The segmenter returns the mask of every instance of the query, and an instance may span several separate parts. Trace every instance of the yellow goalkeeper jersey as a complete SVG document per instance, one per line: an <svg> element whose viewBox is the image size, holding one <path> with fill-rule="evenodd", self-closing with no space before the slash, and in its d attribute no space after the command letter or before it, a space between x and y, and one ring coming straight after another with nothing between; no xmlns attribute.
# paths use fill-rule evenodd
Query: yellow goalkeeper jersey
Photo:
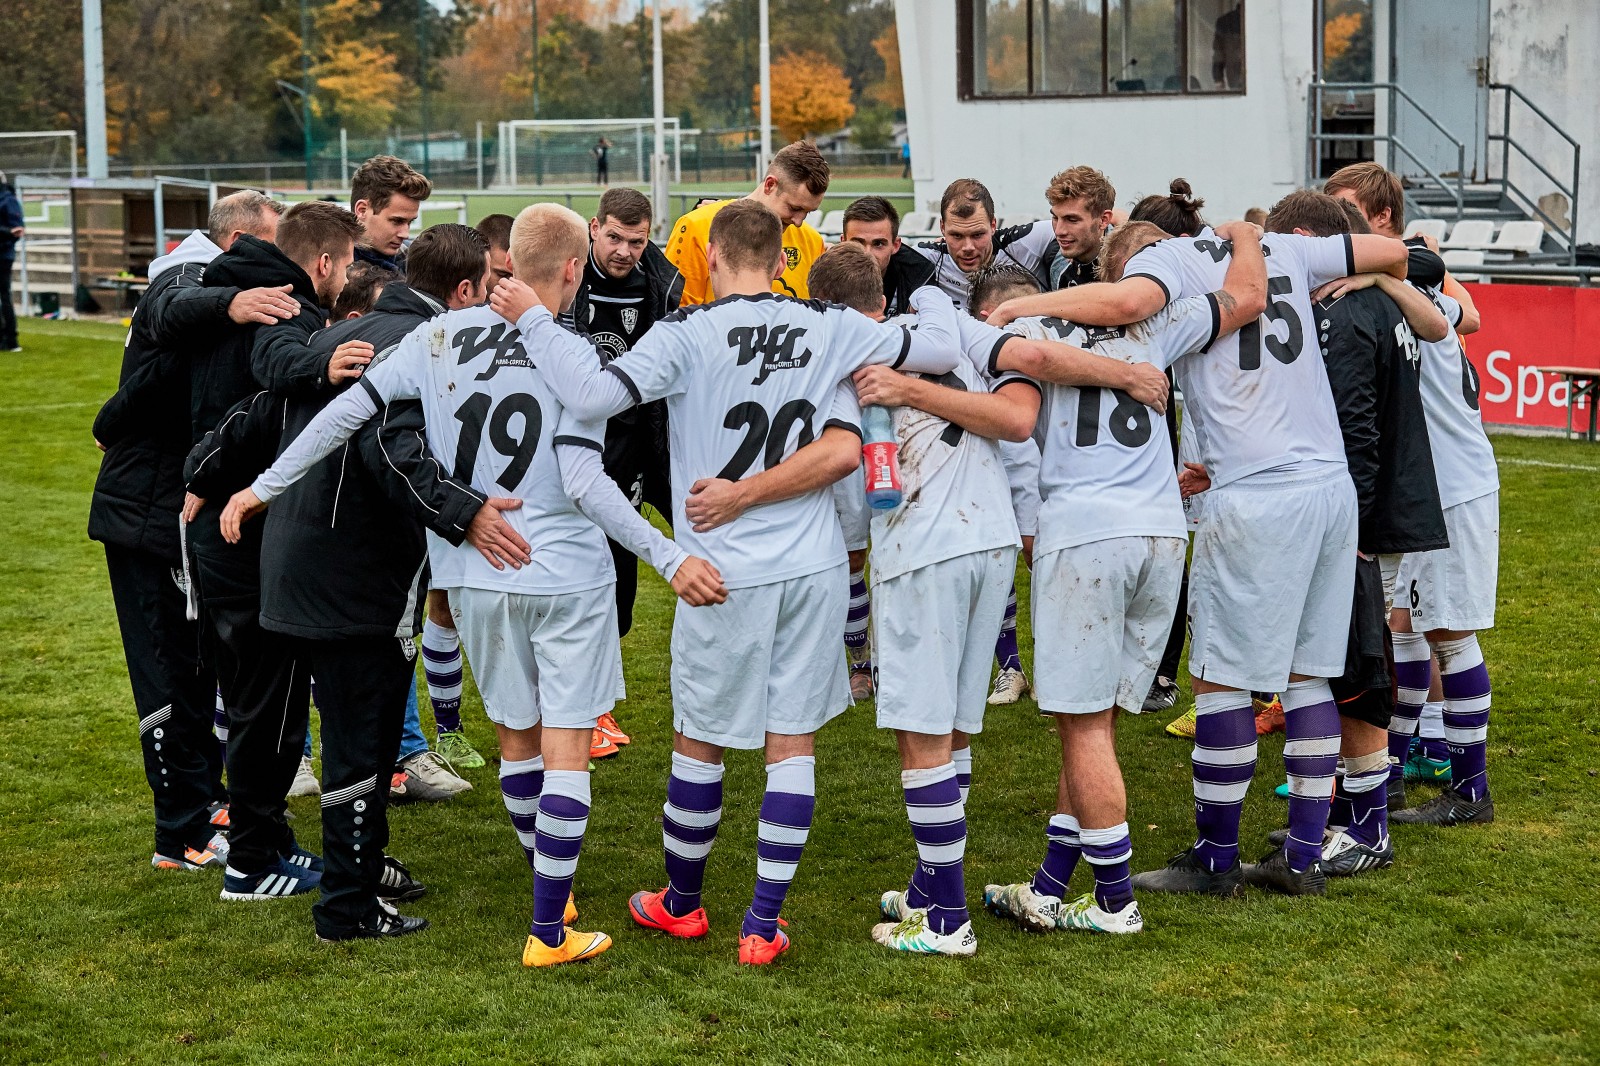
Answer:
<svg viewBox="0 0 1600 1066"><path fill-rule="evenodd" d="M686 306L706 303L715 299L709 280L707 253L709 231L714 214L732 200L724 200L701 205L677 220L665 248L665 255L685 278L681 305ZM786 225L782 235L785 260L785 272L772 285L773 291L803 299L809 298L808 276L812 265L826 248L819 232L809 225Z"/></svg>

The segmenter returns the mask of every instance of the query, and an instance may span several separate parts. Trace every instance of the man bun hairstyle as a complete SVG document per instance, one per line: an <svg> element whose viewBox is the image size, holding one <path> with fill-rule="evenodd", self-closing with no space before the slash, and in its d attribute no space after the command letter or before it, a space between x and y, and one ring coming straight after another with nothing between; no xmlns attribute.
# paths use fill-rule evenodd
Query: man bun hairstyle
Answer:
<svg viewBox="0 0 1600 1066"><path fill-rule="evenodd" d="M808 276L808 287L813 298L844 305L868 315L874 315L882 311L884 299L882 279L875 260L864 248L852 242L844 242L829 248L813 263Z"/></svg>
<svg viewBox="0 0 1600 1066"><path fill-rule="evenodd" d="M1140 250L1171 235L1150 221L1130 221L1114 228L1102 245L1096 269L1099 280L1109 282L1120 281L1127 262Z"/></svg>
<svg viewBox="0 0 1600 1066"><path fill-rule="evenodd" d="M1186 179L1176 178L1170 182L1168 195L1150 195L1140 200L1130 213L1130 220L1152 222L1171 236L1193 236L1206 226L1200 212L1205 200L1193 196L1193 191Z"/></svg>
<svg viewBox="0 0 1600 1066"><path fill-rule="evenodd" d="M820 196L826 193L830 183L831 171L826 160L813 142L801 141L786 146L775 154L769 165L768 174L777 178L782 185L802 185L814 195Z"/></svg>
<svg viewBox="0 0 1600 1066"><path fill-rule="evenodd" d="M358 167L352 179L351 204L352 210L357 201L365 200L373 211L380 211L386 207L395 195L402 195L421 202L427 199L431 192L431 182L404 161L394 156L380 155L368 159Z"/></svg>
<svg viewBox="0 0 1600 1066"><path fill-rule="evenodd" d="M843 217L843 228L847 230L851 222L868 223L886 221L890 223L891 237L895 239L899 238L899 214L890 201L880 196L864 196L852 202L845 210Z"/></svg>
<svg viewBox="0 0 1600 1066"><path fill-rule="evenodd" d="M218 199L211 207L207 221L207 231L213 242L220 242L235 232L252 233L260 232L268 214L276 218L284 213L284 205L257 191L243 190Z"/></svg>
<svg viewBox="0 0 1600 1066"><path fill-rule="evenodd" d="M509 214L495 213L486 216L473 227L487 242L491 249L509 250L511 231L514 219Z"/></svg>
<svg viewBox="0 0 1600 1066"><path fill-rule="evenodd" d="M1272 233L1292 233L1298 228L1316 236L1327 236L1351 232L1349 217L1340 202L1328 194L1313 190L1298 190L1285 195L1270 211L1264 229Z"/></svg>
<svg viewBox="0 0 1600 1066"><path fill-rule="evenodd" d="M1046 200L1053 206L1075 200L1084 200L1090 213L1098 215L1114 208L1116 194L1114 188L1102 172L1087 166L1076 166L1061 171L1052 178L1045 191Z"/></svg>
<svg viewBox="0 0 1600 1066"><path fill-rule="evenodd" d="M348 318L351 313L364 314L372 310L385 287L394 282L402 280L400 274L375 263L356 261L346 271L345 283L332 310L333 320L338 321Z"/></svg>
<svg viewBox="0 0 1600 1066"><path fill-rule="evenodd" d="M1350 191L1366 216L1370 218L1388 209L1391 227L1398 233L1405 226L1405 211L1403 186L1399 178L1376 162L1362 162L1344 166L1326 180L1322 191L1330 195L1343 190Z"/></svg>
<svg viewBox="0 0 1600 1066"><path fill-rule="evenodd" d="M991 225L996 219L995 203L991 194L985 185L975 179L961 178L950 183L942 195L940 206L940 216L941 222L951 218L965 220L973 218L981 209Z"/></svg>
<svg viewBox="0 0 1600 1066"><path fill-rule="evenodd" d="M470 281L475 290L482 282L486 273L489 242L478 230L458 223L446 223L433 226L421 233L410 245L406 260L406 281L413 288L441 302L445 301L463 279Z"/></svg>
<svg viewBox="0 0 1600 1066"><path fill-rule="evenodd" d="M783 255L782 235L783 224L773 212L757 201L745 198L732 201L715 213L709 229L708 244L717 249L720 262L726 269L771 271Z"/></svg>
<svg viewBox="0 0 1600 1066"><path fill-rule="evenodd" d="M609 218L624 226L634 226L652 221L652 208L649 199L636 189L625 187L615 187L607 189L600 199L595 219L602 224Z"/></svg>
<svg viewBox="0 0 1600 1066"><path fill-rule="evenodd" d="M353 247L363 230L352 213L341 205L320 200L297 202L284 213L277 229L276 244L287 257L304 267L324 254L337 258Z"/></svg>
<svg viewBox="0 0 1600 1066"><path fill-rule="evenodd" d="M509 252L512 260L514 276L529 284L549 282L559 277L566 262L587 257L589 244L587 224L577 213L560 204L545 202L526 206L516 217L511 228Z"/></svg>
<svg viewBox="0 0 1600 1066"><path fill-rule="evenodd" d="M1038 293L1042 288L1037 278L1031 273L1013 264L986 267L972 275L967 306L968 313L975 318L981 318L980 312L993 309L1006 300L1016 296Z"/></svg>

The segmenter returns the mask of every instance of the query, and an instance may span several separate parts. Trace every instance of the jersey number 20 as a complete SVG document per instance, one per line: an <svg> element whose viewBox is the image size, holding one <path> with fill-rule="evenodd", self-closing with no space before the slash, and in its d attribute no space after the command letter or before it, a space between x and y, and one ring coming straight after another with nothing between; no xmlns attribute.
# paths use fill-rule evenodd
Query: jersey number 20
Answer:
<svg viewBox="0 0 1600 1066"><path fill-rule="evenodd" d="M798 422L800 428L796 448L802 448L814 441L815 433L812 421L816 411L815 406L805 399L795 399L783 404L771 418L759 402L747 401L735 405L726 414L723 425L728 429L745 429L745 437L727 464L716 476L721 479L739 480L759 456L764 456L764 468L769 469L781 463L790 432Z"/></svg>
<svg viewBox="0 0 1600 1066"><path fill-rule="evenodd" d="M462 423L453 471L455 480L471 485L486 421L488 425L489 441L495 451L511 460L503 472L494 480L507 491L515 489L529 469L536 453L542 426L542 413L536 397L523 393L506 395L490 412L492 401L488 393L476 393L456 410L454 417ZM522 415L520 432L512 433L511 424L514 415Z"/></svg>

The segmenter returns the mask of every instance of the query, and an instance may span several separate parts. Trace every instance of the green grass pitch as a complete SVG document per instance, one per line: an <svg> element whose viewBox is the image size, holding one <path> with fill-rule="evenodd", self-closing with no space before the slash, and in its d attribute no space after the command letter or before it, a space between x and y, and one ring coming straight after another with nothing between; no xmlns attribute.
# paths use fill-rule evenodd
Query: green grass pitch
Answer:
<svg viewBox="0 0 1600 1066"><path fill-rule="evenodd" d="M979 954L970 960L895 957L867 939L879 892L903 885L914 853L899 795L893 740L858 706L820 735L818 820L786 910L796 947L780 966L752 973L734 966L736 927L750 892L762 771L754 754L731 756L725 822L710 864L707 900L713 931L704 942L674 942L633 928L624 910L629 892L662 883L659 821L670 741L667 586L647 572L635 632L624 642L630 696L617 715L635 743L595 771L593 820L577 883L583 923L617 938L610 953L582 966L530 973L518 963L530 911L530 877L487 769L471 775L477 789L447 805L394 811L392 848L430 888L410 909L434 922L429 932L397 942L331 946L314 943L307 898L252 905L219 902L219 875L153 872L148 790L142 778L130 695L99 548L83 535L96 462L90 420L117 380L121 330L74 322L23 325L24 353L0 358L0 739L0 1063L673 1063L677 1062L914 1063L1582 1062L1600 1057L1600 714L1594 705L1600 668L1599 448L1556 440L1496 437L1503 475L1500 626L1483 640L1496 689L1489 762L1499 821L1450 832L1397 827L1394 870L1332 885L1327 898L1292 900L1258 894L1230 903L1144 896L1147 932L1130 938L1033 937L976 913ZM985 882L1023 878L1040 858L1058 758L1048 727L1027 704L992 711L976 749L967 881L974 904ZM1188 747L1145 716L1123 720L1119 744L1128 785L1136 869L1160 863L1191 840ZM1248 853L1281 821L1279 737L1267 738L1244 820ZM301 840L318 846L317 801L291 801ZM465 717L470 737L490 751L492 735L469 684Z"/></svg>

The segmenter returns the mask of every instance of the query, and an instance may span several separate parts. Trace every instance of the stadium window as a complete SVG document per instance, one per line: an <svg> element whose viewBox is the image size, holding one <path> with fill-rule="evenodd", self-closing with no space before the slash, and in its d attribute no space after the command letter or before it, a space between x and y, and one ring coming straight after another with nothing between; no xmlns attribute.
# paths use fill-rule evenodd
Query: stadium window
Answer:
<svg viewBox="0 0 1600 1066"><path fill-rule="evenodd" d="M1245 87L1243 0L958 0L958 78L961 99L993 98L1242 93Z"/></svg>

